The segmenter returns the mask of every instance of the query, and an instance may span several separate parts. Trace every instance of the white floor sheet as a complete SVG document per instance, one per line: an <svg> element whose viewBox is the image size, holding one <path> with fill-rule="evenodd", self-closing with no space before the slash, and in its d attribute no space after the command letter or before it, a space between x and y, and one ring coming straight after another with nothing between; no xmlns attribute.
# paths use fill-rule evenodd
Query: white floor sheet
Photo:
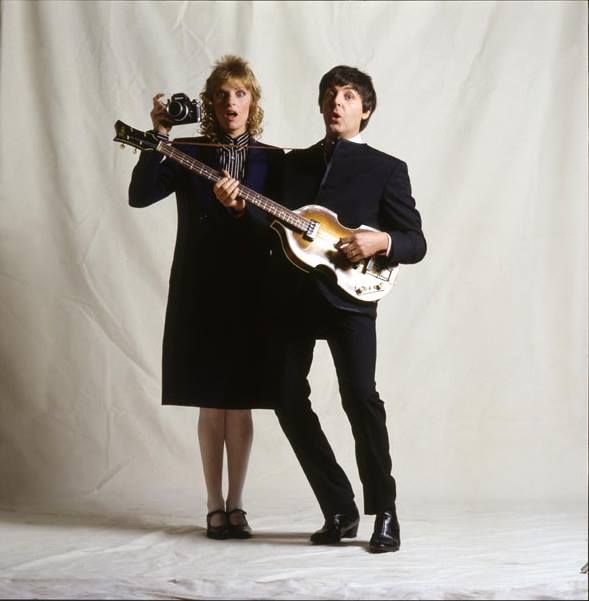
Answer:
<svg viewBox="0 0 589 601"><path fill-rule="evenodd" d="M401 515L402 547L398 553L374 555L365 551L373 520L364 515L357 538L333 547L309 545L308 534L318 526L316 511L297 511L293 504L292 512L275 515L249 515L256 534L250 541L212 541L205 537L203 519L148 516L127 518L71 517L1 512L0 517L1 547L0 598L71 599L587 599L587 576L580 571L587 559L587 512L581 507L551 507L535 505L489 509L457 506L406 508Z"/></svg>
<svg viewBox="0 0 589 601"><path fill-rule="evenodd" d="M587 577L580 572L587 559L588 233L588 4L582 1L406 2L0 0L0 599L587 599ZM375 557L365 551L373 520L363 517L359 537L337 547L311 547L307 536L322 524L315 499L273 412L255 412L254 443L245 491L246 509L256 535L252 541L209 541L203 534L206 492L196 437L197 409L161 406L161 350L169 277L177 230L177 211L173 195L141 211L128 206L128 185L138 156L113 144L114 124L119 119L140 130L148 129L154 93L198 95L216 60L233 53L248 59L263 89L264 131L260 141L288 149L308 147L323 137L325 131L317 100L320 76L339 63L354 66L372 75L379 103L362 135L366 143L407 163L429 250L422 263L403 266L392 293L378 305L377 386L386 408L402 532L402 551ZM310 379L313 406L362 507L353 438L339 399L338 382L326 342L316 346ZM199 134L195 124L174 127L173 138ZM203 281L203 294L223 294ZM219 265L230 279L235 265Z"/></svg>

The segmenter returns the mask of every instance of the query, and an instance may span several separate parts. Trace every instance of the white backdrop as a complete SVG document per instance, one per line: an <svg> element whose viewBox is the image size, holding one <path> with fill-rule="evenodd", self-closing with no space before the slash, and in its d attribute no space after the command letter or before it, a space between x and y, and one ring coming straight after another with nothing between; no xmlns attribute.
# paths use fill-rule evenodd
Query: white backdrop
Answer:
<svg viewBox="0 0 589 601"><path fill-rule="evenodd" d="M423 263L402 268L394 290L379 306L378 386L387 407L400 507L420 502L586 501L587 489L587 5L583 2L27 2L6 0L1 4L0 173L0 507L4 509L111 513L145 512L203 516L205 497L195 433L196 409L160 407L160 359L164 311L176 223L173 198L141 211L127 207L127 188L136 156L112 143L116 119L147 130L151 98L157 91L198 93L215 60L232 52L248 58L264 90L265 142L292 147L308 146L322 136L322 121L316 104L320 75L338 63L356 66L374 76L379 105L364 136L369 144L407 161L430 250ZM246 493L249 512L278 511L287 505L317 506L272 412L256 412L254 447ZM361 500L350 432L340 406L328 348L319 344L312 376L314 403ZM175 135L191 135L194 126L181 126Z"/></svg>

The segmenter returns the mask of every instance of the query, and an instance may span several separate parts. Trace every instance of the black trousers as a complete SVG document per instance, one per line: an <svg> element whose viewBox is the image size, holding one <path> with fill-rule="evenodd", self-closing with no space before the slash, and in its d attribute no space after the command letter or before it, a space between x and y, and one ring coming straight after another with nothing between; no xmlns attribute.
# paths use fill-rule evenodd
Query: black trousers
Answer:
<svg viewBox="0 0 589 601"><path fill-rule="evenodd" d="M316 291L305 297L304 307L299 307L298 318L277 330L271 344L269 373L272 392L275 396L277 417L301 465L325 516L355 509L354 494L348 478L336 459L319 421L311 406L308 376L311 366L316 339L326 339L334 361L343 408L351 425L359 474L363 486L365 514L374 514L395 506L396 484L391 474L391 462L384 404L377 391L375 382L376 344L375 317L339 309L329 304Z"/></svg>

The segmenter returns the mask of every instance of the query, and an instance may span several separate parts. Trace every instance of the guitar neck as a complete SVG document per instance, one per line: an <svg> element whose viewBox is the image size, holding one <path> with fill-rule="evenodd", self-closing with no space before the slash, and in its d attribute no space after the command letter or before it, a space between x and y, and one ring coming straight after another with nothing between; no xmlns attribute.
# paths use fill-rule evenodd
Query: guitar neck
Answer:
<svg viewBox="0 0 589 601"><path fill-rule="evenodd" d="M312 224L311 220L305 218L247 187L240 183L239 188L238 197L252 204L273 217L295 230L302 232L308 231ZM225 176L203 163L191 157L168 143L160 142L155 149L167 157L172 159L188 169L216 183Z"/></svg>

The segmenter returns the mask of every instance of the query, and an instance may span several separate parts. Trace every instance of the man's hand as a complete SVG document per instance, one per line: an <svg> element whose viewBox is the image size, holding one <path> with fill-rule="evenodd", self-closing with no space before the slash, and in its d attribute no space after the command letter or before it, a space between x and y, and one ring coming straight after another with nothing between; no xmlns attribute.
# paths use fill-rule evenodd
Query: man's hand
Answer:
<svg viewBox="0 0 589 601"><path fill-rule="evenodd" d="M385 232L359 231L347 237L341 238L336 247L350 262L355 263L387 250L389 242L389 237Z"/></svg>
<svg viewBox="0 0 589 601"><path fill-rule="evenodd" d="M242 214L245 210L246 205L245 200L237 198L239 191L239 181L231 177L225 169L223 172L224 177L221 179L214 185L213 190L217 200L227 208L232 209L235 214L238 215Z"/></svg>
<svg viewBox="0 0 589 601"><path fill-rule="evenodd" d="M153 98L153 107L150 114L154 130L161 134L168 135L172 127L164 103L159 99L165 95L162 93L158 93Z"/></svg>

